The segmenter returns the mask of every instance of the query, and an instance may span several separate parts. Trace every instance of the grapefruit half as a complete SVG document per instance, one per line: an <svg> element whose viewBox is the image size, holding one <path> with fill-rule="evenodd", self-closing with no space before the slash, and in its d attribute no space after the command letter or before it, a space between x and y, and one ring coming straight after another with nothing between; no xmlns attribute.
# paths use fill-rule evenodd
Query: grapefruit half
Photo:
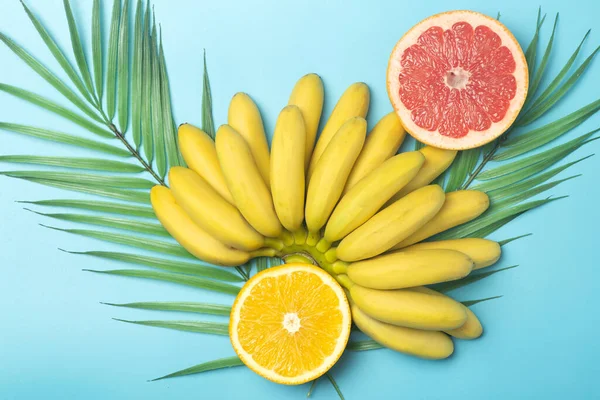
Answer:
<svg viewBox="0 0 600 400"><path fill-rule="evenodd" d="M460 150L479 147L498 137L511 126L524 104L528 87L528 69L524 54L518 42L509 30L497 20L473 11L450 11L429 17L416 25L399 40L392 51L387 70L387 90L394 109L408 132L419 141L438 148Z"/></svg>

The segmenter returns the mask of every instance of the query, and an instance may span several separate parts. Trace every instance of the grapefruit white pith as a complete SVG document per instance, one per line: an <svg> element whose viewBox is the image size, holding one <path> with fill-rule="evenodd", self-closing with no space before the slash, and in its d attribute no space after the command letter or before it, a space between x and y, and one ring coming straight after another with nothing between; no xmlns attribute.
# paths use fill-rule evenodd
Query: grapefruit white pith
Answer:
<svg viewBox="0 0 600 400"><path fill-rule="evenodd" d="M388 94L395 110L407 131L419 141L439 148L460 150L479 147L498 137L510 127L524 104L528 87L528 69L522 49L510 31L497 20L473 11L452 11L432 16L418 23L401 38L393 49L388 65L387 78Z"/></svg>

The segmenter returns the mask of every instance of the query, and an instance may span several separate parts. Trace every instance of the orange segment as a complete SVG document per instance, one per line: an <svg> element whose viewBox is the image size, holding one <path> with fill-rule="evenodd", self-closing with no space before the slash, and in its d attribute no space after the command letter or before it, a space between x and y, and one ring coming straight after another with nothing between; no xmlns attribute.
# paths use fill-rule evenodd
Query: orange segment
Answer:
<svg viewBox="0 0 600 400"><path fill-rule="evenodd" d="M349 338L351 319L349 306L343 289L329 274L317 267L308 264L292 263L266 270L251 278L240 292L232 308L229 331L232 344L239 357L250 369L269 380L279 383L292 385L304 383L316 379L332 367L342 354Z"/></svg>

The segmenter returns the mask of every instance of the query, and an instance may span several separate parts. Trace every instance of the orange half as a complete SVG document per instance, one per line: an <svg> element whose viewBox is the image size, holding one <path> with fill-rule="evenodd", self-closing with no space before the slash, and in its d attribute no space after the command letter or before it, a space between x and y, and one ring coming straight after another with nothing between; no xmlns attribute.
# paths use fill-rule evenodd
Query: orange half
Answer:
<svg viewBox="0 0 600 400"><path fill-rule="evenodd" d="M315 379L327 372L337 361L343 352L348 341L351 324L350 308L343 289L328 273L317 267L308 264L292 263L262 271L249 280L240 292L234 303L230 317L229 333L231 342L238 356L250 369L267 379L282 384L295 385L304 383Z"/></svg>

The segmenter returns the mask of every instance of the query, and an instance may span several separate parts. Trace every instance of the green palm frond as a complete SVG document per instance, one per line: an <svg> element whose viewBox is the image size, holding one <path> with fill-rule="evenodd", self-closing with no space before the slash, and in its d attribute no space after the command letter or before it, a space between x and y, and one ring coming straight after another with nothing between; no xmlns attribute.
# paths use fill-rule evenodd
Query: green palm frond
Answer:
<svg viewBox="0 0 600 400"><path fill-rule="evenodd" d="M101 303L103 304L118 307L159 311L170 311L194 313L214 315L225 316L229 316L231 311L231 306L205 303L191 302L138 302L134 303L117 304L111 303Z"/></svg>
<svg viewBox="0 0 600 400"><path fill-rule="evenodd" d="M228 323L207 322L197 321L161 321L157 320L137 321L118 319L114 318L114 320L127 323L147 326L163 328L189 332L211 334L215 335L228 336Z"/></svg>

